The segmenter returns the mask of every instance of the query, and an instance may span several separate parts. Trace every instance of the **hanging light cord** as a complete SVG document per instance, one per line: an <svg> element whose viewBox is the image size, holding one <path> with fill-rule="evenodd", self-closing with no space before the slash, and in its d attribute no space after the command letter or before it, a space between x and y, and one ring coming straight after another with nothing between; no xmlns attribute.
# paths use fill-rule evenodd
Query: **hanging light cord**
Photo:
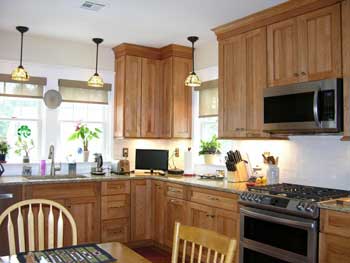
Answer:
<svg viewBox="0 0 350 263"><path fill-rule="evenodd" d="M95 74L99 74L97 73L98 67L98 55L99 47L99 43L97 43L96 57L96 61Z"/></svg>
<svg viewBox="0 0 350 263"><path fill-rule="evenodd" d="M194 42L192 42L192 72L194 72Z"/></svg>
<svg viewBox="0 0 350 263"><path fill-rule="evenodd" d="M21 32L21 44L20 59L20 65L22 68L22 61L23 47L23 34L25 33Z"/></svg>

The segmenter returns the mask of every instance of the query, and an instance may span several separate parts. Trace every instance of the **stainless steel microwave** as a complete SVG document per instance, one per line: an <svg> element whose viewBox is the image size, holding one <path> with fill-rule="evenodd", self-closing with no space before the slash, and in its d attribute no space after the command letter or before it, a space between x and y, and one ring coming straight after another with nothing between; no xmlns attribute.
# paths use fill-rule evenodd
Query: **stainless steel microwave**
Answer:
<svg viewBox="0 0 350 263"><path fill-rule="evenodd" d="M264 130L271 133L285 133L289 134L308 133L335 133L343 131L343 83L342 79L329 79L325 80L301 83L286 86L267 88L264 91Z"/></svg>

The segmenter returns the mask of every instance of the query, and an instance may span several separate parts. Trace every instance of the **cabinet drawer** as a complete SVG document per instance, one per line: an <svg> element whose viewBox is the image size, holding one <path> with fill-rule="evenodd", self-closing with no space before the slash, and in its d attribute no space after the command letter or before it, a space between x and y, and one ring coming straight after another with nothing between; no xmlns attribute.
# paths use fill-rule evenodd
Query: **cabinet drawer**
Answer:
<svg viewBox="0 0 350 263"><path fill-rule="evenodd" d="M106 195L125 194L129 194L130 192L130 182L128 181L112 181L108 182L102 182L101 191L102 195Z"/></svg>
<svg viewBox="0 0 350 263"><path fill-rule="evenodd" d="M330 210L322 209L321 210L321 229L320 231L324 233L333 234L341 236L350 238L350 213L339 212Z"/></svg>
<svg viewBox="0 0 350 263"><path fill-rule="evenodd" d="M321 233L320 232L319 241L319 262L322 263L331 263L350 262L350 239L348 238L332 235Z"/></svg>
<svg viewBox="0 0 350 263"><path fill-rule="evenodd" d="M181 199L185 199L186 197L185 187L183 185L167 183L166 188L166 195L169 197L173 197Z"/></svg>
<svg viewBox="0 0 350 263"><path fill-rule="evenodd" d="M238 207L237 200L237 195L231 194L233 195L225 194L218 194L213 191L202 189L200 190L191 190L190 201L215 207L216 207L232 211L237 211Z"/></svg>
<svg viewBox="0 0 350 263"><path fill-rule="evenodd" d="M124 243L129 241L129 219L127 218L121 218L123 219L105 220L102 223L101 233L102 241L103 242L111 242L113 241L124 242Z"/></svg>
<svg viewBox="0 0 350 263"><path fill-rule="evenodd" d="M120 194L122 195L104 196L101 199L101 212L102 220L109 219L113 219L120 218L129 217L129 195L125 194Z"/></svg>

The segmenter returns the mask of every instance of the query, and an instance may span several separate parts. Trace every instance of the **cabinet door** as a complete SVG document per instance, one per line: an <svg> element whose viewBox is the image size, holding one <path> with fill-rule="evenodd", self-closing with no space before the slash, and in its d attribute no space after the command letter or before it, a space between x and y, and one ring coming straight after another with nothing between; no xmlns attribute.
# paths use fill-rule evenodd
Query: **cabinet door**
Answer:
<svg viewBox="0 0 350 263"><path fill-rule="evenodd" d="M169 246L167 247L172 247L173 243L173 239L174 229L175 222L179 222L185 224L186 222L186 201L180 199L167 197L166 200L166 205L165 212L166 210L165 221L165 234L164 238L165 245Z"/></svg>
<svg viewBox="0 0 350 263"><path fill-rule="evenodd" d="M152 234L153 232L153 238L151 238L160 244L164 244L164 228L165 222L164 218L165 214L164 207L165 209L165 183L163 182L157 181L153 181L152 184L152 203L153 217L152 215L153 221L153 228Z"/></svg>
<svg viewBox="0 0 350 263"><path fill-rule="evenodd" d="M151 239L151 180L133 180L131 183L131 237L132 241L144 240Z"/></svg>
<svg viewBox="0 0 350 263"><path fill-rule="evenodd" d="M100 243L100 207L98 203L97 197L76 197L70 199L66 201L66 205L75 220L77 227L78 244L83 243Z"/></svg>
<svg viewBox="0 0 350 263"><path fill-rule="evenodd" d="M159 94L160 90L160 86L159 67L160 65L158 60L142 58L142 93L141 112L142 116L141 121L141 137L158 137L159 131L159 105L160 99Z"/></svg>
<svg viewBox="0 0 350 263"><path fill-rule="evenodd" d="M324 234L326 233L320 233L319 240L319 262L322 263L331 263L350 262L350 239L348 238L338 236L334 235Z"/></svg>
<svg viewBox="0 0 350 263"><path fill-rule="evenodd" d="M267 26L267 41L268 63L268 82L269 86L275 86L284 85L292 83L297 83L299 80L298 45L297 20L294 18L277 23Z"/></svg>
<svg viewBox="0 0 350 263"><path fill-rule="evenodd" d="M165 59L160 62L160 66L161 86L159 95L161 99L160 102L160 122L161 124L159 128L159 136L162 138L171 138L172 134L172 120L173 116L172 112L173 106L173 82L172 78L173 74L173 57L168 57L170 58Z"/></svg>
<svg viewBox="0 0 350 263"><path fill-rule="evenodd" d="M260 65L266 65L266 28L260 28L244 35L245 51L245 65L246 63L245 82L242 84L245 86L246 94L246 103L247 107L246 112L246 137L256 137L269 136L263 133L263 89L267 87L266 78L266 68Z"/></svg>
<svg viewBox="0 0 350 263"><path fill-rule="evenodd" d="M239 35L223 41L219 43L219 90L218 94L219 98L219 137L224 138L240 137L244 135L244 131L246 127L246 94L243 86L245 79L245 63L244 58L245 50L243 42L243 36Z"/></svg>
<svg viewBox="0 0 350 263"><path fill-rule="evenodd" d="M215 230L215 223L214 225L215 213L214 208L208 206L197 204L192 202L188 202L187 205L187 223L188 225L206 229L211 230Z"/></svg>
<svg viewBox="0 0 350 263"><path fill-rule="evenodd" d="M172 127L173 133L173 137L178 138L191 138L192 118L192 88L185 86L185 80L189 74L191 70L192 64L192 60L178 57L174 57L173 60L173 110L173 117L172 115L173 122Z"/></svg>
<svg viewBox="0 0 350 263"><path fill-rule="evenodd" d="M317 80L321 79L341 77L341 48L340 15L340 5L338 4L315 11L298 17L299 46L300 62L300 73L303 81Z"/></svg>
<svg viewBox="0 0 350 263"><path fill-rule="evenodd" d="M133 56L126 56L125 80L124 101L124 137L140 137L141 133L141 89L142 67L142 63L141 58Z"/></svg>

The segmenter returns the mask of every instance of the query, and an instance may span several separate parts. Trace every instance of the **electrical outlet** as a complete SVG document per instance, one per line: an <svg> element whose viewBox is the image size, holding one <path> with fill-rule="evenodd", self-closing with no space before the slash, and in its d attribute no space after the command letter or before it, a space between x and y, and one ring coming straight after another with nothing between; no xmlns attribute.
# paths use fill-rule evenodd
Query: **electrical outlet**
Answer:
<svg viewBox="0 0 350 263"><path fill-rule="evenodd" d="M176 150L174 151L175 153L175 157L177 157L178 158L180 154L179 153L179 148L178 147L174 149Z"/></svg>
<svg viewBox="0 0 350 263"><path fill-rule="evenodd" d="M128 148L123 148L122 151L122 156L126 158L128 157Z"/></svg>

